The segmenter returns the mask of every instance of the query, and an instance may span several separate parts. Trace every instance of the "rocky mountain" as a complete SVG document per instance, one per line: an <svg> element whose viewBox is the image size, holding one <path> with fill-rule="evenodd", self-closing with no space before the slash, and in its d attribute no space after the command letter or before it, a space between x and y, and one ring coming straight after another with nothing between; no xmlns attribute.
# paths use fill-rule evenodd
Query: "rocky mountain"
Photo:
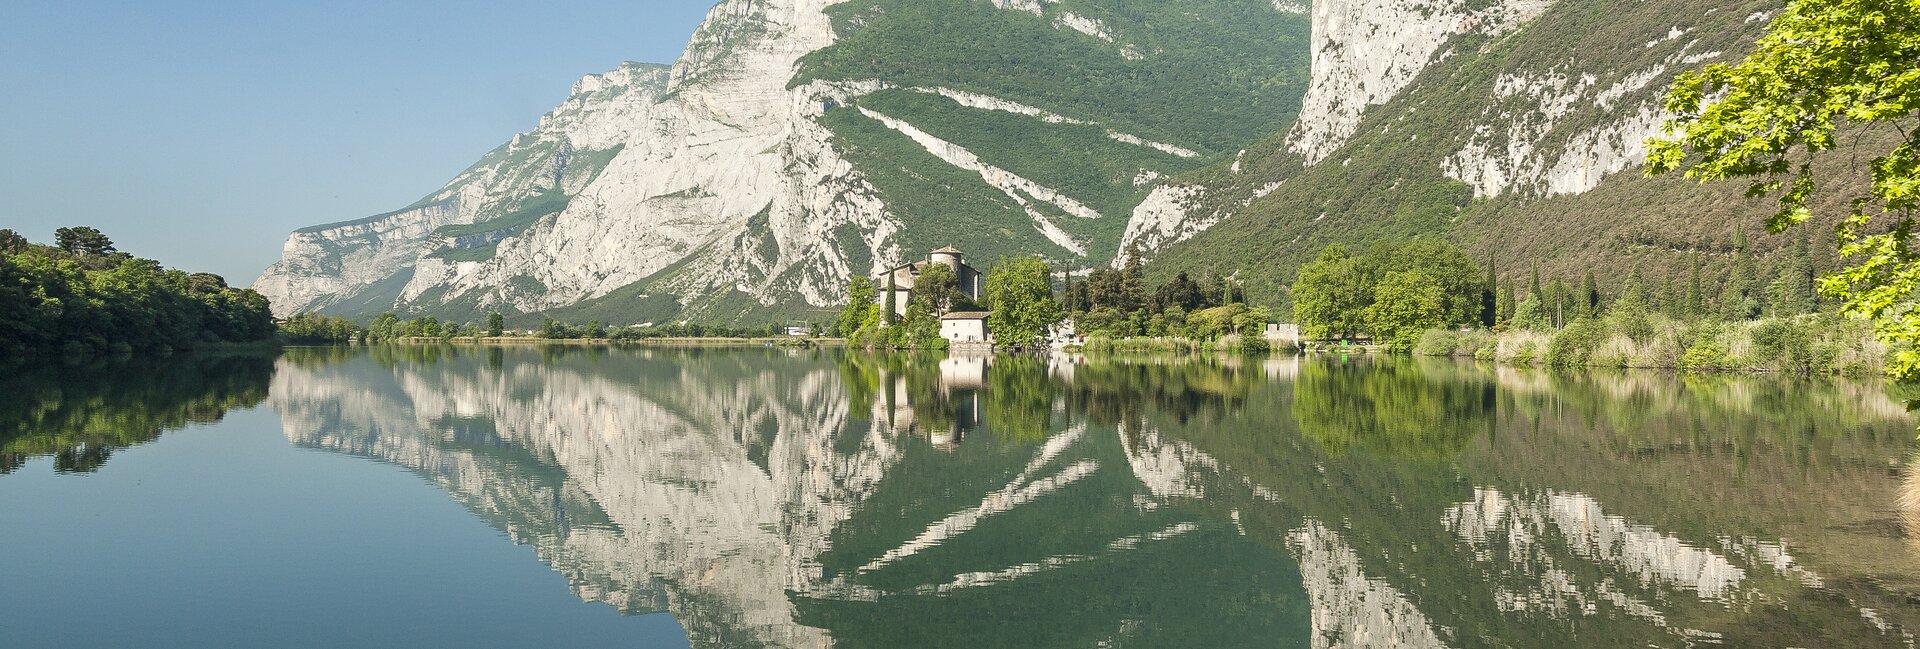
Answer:
<svg viewBox="0 0 1920 649"><path fill-rule="evenodd" d="M767 319L828 308L844 300L844 280L942 245L957 245L978 259L1034 253L1071 265L1103 264L1117 255L1130 213L1165 179L1219 162L1290 123L1307 88L1308 20L1302 3L1278 0L726 0L713 9L673 66L634 64L581 79L566 102L439 190L402 211L297 231L255 285L283 313L318 311L366 316L389 310L464 319L497 309L520 321L551 315L626 324L682 317L715 320Z"/></svg>
<svg viewBox="0 0 1920 649"><path fill-rule="evenodd" d="M1123 263L1129 250L1147 257L1152 274L1217 271L1240 278L1256 302L1281 304L1295 268L1325 245L1436 236L1453 239L1512 279L1537 264L1549 278L1598 271L1616 284L1630 269L1671 280L1703 266L1724 276L1743 225L1761 254L1798 243L1758 233L1765 202L1743 199L1736 185L1701 187L1679 178L1642 179L1643 142L1666 120L1660 100L1677 73L1740 56L1779 10L1779 0L1322 0L1312 3L1266 0L731 0L716 7L674 67L633 65L583 80L567 103L437 193L405 211L295 233L283 258L255 284L283 311L319 310L364 315L395 308L462 319L486 311L620 323L682 318L727 321L787 318L835 306L845 279L943 245L957 245L981 262L1006 254L1037 254L1070 268ZM1812 254L1831 262L1830 244Z"/></svg>
<svg viewBox="0 0 1920 649"><path fill-rule="evenodd" d="M1313 9L1313 78L1300 119L1286 133L1240 152L1232 160L1164 183L1137 208L1124 240L1152 258L1150 269L1164 276L1180 271L1238 273L1259 301L1279 301L1294 269L1331 242L1364 246L1371 241L1426 236L1450 237L1515 280L1537 264L1544 275L1578 281L1581 273L1598 270L1605 285L1616 285L1632 270L1654 279L1684 275L1697 264L1724 271L1743 225L1760 253L1792 246L1789 237L1759 234L1770 203L1741 197L1742 185L1700 186L1679 178L1643 178L1644 140L1661 132L1664 94L1678 73L1740 58L1781 7L1773 0L1680 1L1530 0L1409 2L1396 0L1351 0L1318 2Z"/></svg>

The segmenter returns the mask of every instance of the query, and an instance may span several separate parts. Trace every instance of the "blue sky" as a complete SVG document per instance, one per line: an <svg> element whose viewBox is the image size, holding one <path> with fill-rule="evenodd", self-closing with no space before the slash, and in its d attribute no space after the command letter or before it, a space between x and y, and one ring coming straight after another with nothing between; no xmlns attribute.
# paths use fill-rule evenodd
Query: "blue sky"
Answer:
<svg viewBox="0 0 1920 649"><path fill-rule="evenodd" d="M243 286L276 258L286 235L296 228L394 210L425 195L563 100L579 75L612 69L624 60L672 63L713 0L606 0L417 2L408 0L135 2L0 0L0 123L7 127L0 153L0 225L47 243L56 227L78 224L100 227L125 251L193 271L216 272Z"/></svg>

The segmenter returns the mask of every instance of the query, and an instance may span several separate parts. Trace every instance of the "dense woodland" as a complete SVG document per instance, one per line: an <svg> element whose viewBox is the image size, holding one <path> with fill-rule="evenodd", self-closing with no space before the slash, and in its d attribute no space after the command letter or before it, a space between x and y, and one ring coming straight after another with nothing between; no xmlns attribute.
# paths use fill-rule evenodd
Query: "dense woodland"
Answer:
<svg viewBox="0 0 1920 649"><path fill-rule="evenodd" d="M222 277L207 273L190 273L118 251L109 237L91 227L59 228L53 245L34 244L12 230L0 229L0 359L16 360L47 353L79 354L187 349L203 343L240 343L267 340L275 333L267 299L253 290L230 288Z"/></svg>

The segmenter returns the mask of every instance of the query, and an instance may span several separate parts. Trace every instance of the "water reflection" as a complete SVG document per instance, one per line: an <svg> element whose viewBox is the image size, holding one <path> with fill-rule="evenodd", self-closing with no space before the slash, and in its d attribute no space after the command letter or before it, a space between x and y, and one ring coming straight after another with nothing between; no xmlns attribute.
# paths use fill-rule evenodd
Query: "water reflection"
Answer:
<svg viewBox="0 0 1920 649"><path fill-rule="evenodd" d="M163 433L194 424L216 423L230 409L250 407L264 401L275 361L270 354L188 354L161 358L108 359L69 365L56 365L0 378L0 447L0 474L11 473L32 458L52 455L56 472L85 473L99 470L115 451L155 440Z"/></svg>
<svg viewBox="0 0 1920 649"><path fill-rule="evenodd" d="M1631 646L1910 646L1920 615L1913 529L1917 484L1902 467L1912 448L1912 422L1877 386L1770 378L1548 373L1434 362L888 356L807 351L645 351L416 348L287 356L273 380L273 400L294 443L387 461L419 473L568 577L579 596L634 612L671 610L698 646L1309 646L1318 647Z"/></svg>

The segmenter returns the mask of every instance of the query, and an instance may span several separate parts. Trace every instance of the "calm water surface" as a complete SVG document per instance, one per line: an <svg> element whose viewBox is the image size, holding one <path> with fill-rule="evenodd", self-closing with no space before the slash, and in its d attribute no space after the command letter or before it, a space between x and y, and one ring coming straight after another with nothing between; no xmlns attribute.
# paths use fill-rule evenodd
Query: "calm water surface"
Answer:
<svg viewBox="0 0 1920 649"><path fill-rule="evenodd" d="M0 379L0 620L0 647L530 647L1913 647L1920 628L1920 479L1912 479L1914 420L1877 384L1747 377L1551 373L1404 359L944 358L780 351L411 348L291 350L281 357L205 356L53 368Z"/></svg>

